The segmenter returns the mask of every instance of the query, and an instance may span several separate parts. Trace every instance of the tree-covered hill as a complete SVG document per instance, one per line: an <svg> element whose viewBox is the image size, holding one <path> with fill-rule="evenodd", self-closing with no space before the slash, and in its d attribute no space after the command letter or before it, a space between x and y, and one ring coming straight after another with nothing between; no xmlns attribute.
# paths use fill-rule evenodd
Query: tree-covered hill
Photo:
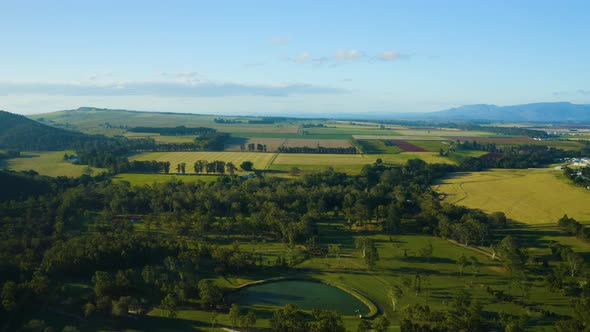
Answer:
<svg viewBox="0 0 590 332"><path fill-rule="evenodd" d="M60 150L73 148L83 142L93 140L101 139L101 137L86 135L82 133L51 127L40 123L23 116L3 111L0 111L0 148L26 150Z"/></svg>

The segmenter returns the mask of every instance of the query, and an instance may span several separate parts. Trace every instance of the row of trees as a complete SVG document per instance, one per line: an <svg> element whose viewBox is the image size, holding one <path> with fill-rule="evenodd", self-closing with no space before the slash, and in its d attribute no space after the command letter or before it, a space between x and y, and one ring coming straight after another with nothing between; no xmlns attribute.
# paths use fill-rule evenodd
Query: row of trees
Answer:
<svg viewBox="0 0 590 332"><path fill-rule="evenodd" d="M267 146L266 144L254 143L248 143L247 145L245 144L241 144L240 147L241 152L246 152L244 151L252 152L256 152L254 151L261 152L267 152Z"/></svg>
<svg viewBox="0 0 590 332"><path fill-rule="evenodd" d="M558 222L558 226L565 230L569 234L577 237L582 240L586 241L590 241L590 228L585 227L580 223L573 218L568 217L567 214L560 218Z"/></svg>
<svg viewBox="0 0 590 332"><path fill-rule="evenodd" d="M354 147L323 147L318 145L316 148L310 147L289 147L283 146L279 147L278 151L282 153L307 153L330 154L356 154L358 150Z"/></svg>
<svg viewBox="0 0 590 332"><path fill-rule="evenodd" d="M126 129L131 132L148 133L157 133L163 136L182 136L195 135L212 134L217 132L217 130L212 128L202 127L192 127L179 126L175 127L135 127Z"/></svg>

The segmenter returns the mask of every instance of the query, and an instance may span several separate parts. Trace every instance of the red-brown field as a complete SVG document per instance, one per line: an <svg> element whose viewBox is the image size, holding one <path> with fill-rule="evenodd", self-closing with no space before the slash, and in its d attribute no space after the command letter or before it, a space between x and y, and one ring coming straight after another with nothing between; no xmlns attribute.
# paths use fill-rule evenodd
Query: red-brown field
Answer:
<svg viewBox="0 0 590 332"><path fill-rule="evenodd" d="M423 148L410 143L402 140L389 140L385 142L387 143L391 143L393 145L397 146L404 151L409 152L424 152L428 151Z"/></svg>

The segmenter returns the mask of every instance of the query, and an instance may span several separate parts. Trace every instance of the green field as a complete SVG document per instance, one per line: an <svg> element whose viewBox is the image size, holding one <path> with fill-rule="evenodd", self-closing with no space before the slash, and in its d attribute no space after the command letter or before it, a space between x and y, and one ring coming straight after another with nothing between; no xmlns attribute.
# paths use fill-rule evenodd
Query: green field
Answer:
<svg viewBox="0 0 590 332"><path fill-rule="evenodd" d="M6 162L6 167L16 171L22 171L33 170L42 175L53 176L62 176L77 177L87 173L91 175L97 175L106 170L97 168L91 168L81 165L76 165L64 160L64 153L73 154L73 151L58 151L56 152L22 152L21 157L11 159ZM88 173L88 169L90 169L91 173Z"/></svg>
<svg viewBox="0 0 590 332"><path fill-rule="evenodd" d="M192 168L195 162L199 160L233 162L237 167L244 161L251 161L254 165L255 169L263 170L269 167L275 154L271 153L243 152L150 152L146 153L141 153L130 157L130 160L150 161L150 160L163 161L167 161L171 163L171 171L178 163L186 163L188 173L194 172Z"/></svg>
<svg viewBox="0 0 590 332"><path fill-rule="evenodd" d="M358 144L362 147L364 153L371 154L381 154L392 153L390 154L398 153L403 151L402 149L396 146L386 146L383 140L357 140Z"/></svg>
<svg viewBox="0 0 590 332"><path fill-rule="evenodd" d="M434 187L436 191L447 194L446 200L451 203L462 205L472 208L478 208L487 212L502 211L513 220L529 224L553 224L565 214L580 221L586 222L590 221L590 191L570 185L560 177L563 171L550 168L545 169L527 169L523 170L499 169L484 172L464 173L451 178L444 179L438 185Z"/></svg>
<svg viewBox="0 0 590 332"><path fill-rule="evenodd" d="M429 163L456 163L449 158L439 156L438 153L426 152L402 152L395 154L353 154L291 154L283 153L279 154L269 168L273 170L287 171L294 167L297 167L304 171L322 171L331 166L335 171L345 172L351 174L358 174L365 165L374 163L378 159L382 159L383 163L403 165L410 159L421 159Z"/></svg>

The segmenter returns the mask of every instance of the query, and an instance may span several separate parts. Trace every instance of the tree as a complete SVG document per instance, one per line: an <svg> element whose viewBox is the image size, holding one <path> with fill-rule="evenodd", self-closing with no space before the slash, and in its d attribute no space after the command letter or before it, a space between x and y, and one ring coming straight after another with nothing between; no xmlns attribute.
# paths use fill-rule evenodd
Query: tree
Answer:
<svg viewBox="0 0 590 332"><path fill-rule="evenodd" d="M562 260L567 263L567 265L570 271L570 274L572 278L576 275L583 265L584 261L583 257L576 253L571 249L567 248L561 251Z"/></svg>
<svg viewBox="0 0 590 332"><path fill-rule="evenodd" d="M83 311L84 317L88 318L90 316L96 311L96 306L92 303L88 302L90 303L86 303L83 307Z"/></svg>
<svg viewBox="0 0 590 332"><path fill-rule="evenodd" d="M358 325L357 326L356 332L368 332L371 328L372 327L370 322L366 320L362 319L363 320L360 320Z"/></svg>
<svg viewBox="0 0 590 332"><path fill-rule="evenodd" d="M340 244L329 244L328 247L328 254L329 256L333 256L337 258L339 261L341 251Z"/></svg>
<svg viewBox="0 0 590 332"><path fill-rule="evenodd" d="M108 272L100 271L96 271L94 276L92 279L94 283L94 289L96 297L101 297L111 292L113 288L114 284L111 276Z"/></svg>
<svg viewBox="0 0 590 332"><path fill-rule="evenodd" d="M403 296L403 292L402 288L397 285L393 285L390 289L388 294L391 299L392 303L392 311L396 312L396 306L399 301Z"/></svg>
<svg viewBox="0 0 590 332"><path fill-rule="evenodd" d="M463 272L465 268L469 263L469 261L467 257L463 255L461 255L457 260L457 264L459 268L460 277L464 276L463 275Z"/></svg>
<svg viewBox="0 0 590 332"><path fill-rule="evenodd" d="M240 319L240 309L238 305L234 303L233 303L229 311L229 317L231 321L232 326L232 330L233 329L237 326Z"/></svg>
<svg viewBox="0 0 590 332"><path fill-rule="evenodd" d="M357 237L355 241L355 246L356 248L361 250L361 254L363 258L366 257L367 247L370 247L368 246L372 245L372 241L369 238L365 237Z"/></svg>
<svg viewBox="0 0 590 332"><path fill-rule="evenodd" d="M41 320L33 319L23 326L23 331L30 332L43 332L47 329L47 325L45 321Z"/></svg>
<svg viewBox="0 0 590 332"><path fill-rule="evenodd" d="M430 262L430 258L431 258L434 251L433 248L432 241L428 241L426 245L419 250L419 255L425 258L428 264Z"/></svg>
<svg viewBox="0 0 590 332"><path fill-rule="evenodd" d="M248 311L246 315L241 316L240 321L241 327L242 327L247 331L249 331L250 327L254 326L256 324L257 318L255 312L251 311Z"/></svg>
<svg viewBox="0 0 590 332"><path fill-rule="evenodd" d="M275 310L273 316L270 321L272 330L276 332L306 332L309 330L302 312L298 310L297 306L292 304L288 304L283 307Z"/></svg>
<svg viewBox="0 0 590 332"><path fill-rule="evenodd" d="M80 332L80 331L77 327L68 325L69 326L65 326L62 330L62 332Z"/></svg>
<svg viewBox="0 0 590 332"><path fill-rule="evenodd" d="M160 306L163 309L168 310L168 317L171 318L175 318L176 316L176 311L178 303L178 299L177 295L173 293L168 293L162 300Z"/></svg>
<svg viewBox="0 0 590 332"><path fill-rule="evenodd" d="M384 316L386 315L380 315L375 321L373 325L374 328L376 332L385 332L389 326L390 325L390 321Z"/></svg>
<svg viewBox="0 0 590 332"><path fill-rule="evenodd" d="M331 310L319 310L315 309L317 310L313 310L312 314L314 318L314 322L310 326L309 331L314 332L323 332L327 331L334 332L344 332L345 330L342 319L341 315L335 311Z"/></svg>
<svg viewBox="0 0 590 332"><path fill-rule="evenodd" d="M218 286L214 284L211 280L204 279L198 282L199 295L203 304L203 305L211 307L216 305L222 302L223 296L221 291Z"/></svg>
<svg viewBox="0 0 590 332"><path fill-rule="evenodd" d="M118 301L113 301L112 312L113 316L124 316L128 314L129 310L129 306L131 302L131 298L130 296L126 296L124 297L120 297Z"/></svg>
<svg viewBox="0 0 590 332"><path fill-rule="evenodd" d="M229 175L234 175L234 174L237 169L237 167L231 162L227 162L225 166Z"/></svg>
<svg viewBox="0 0 590 332"><path fill-rule="evenodd" d="M294 167L291 168L289 172L291 176L296 176L300 174L301 170L299 167L294 166Z"/></svg>
<svg viewBox="0 0 590 332"><path fill-rule="evenodd" d="M377 261L380 259L377 249L374 243L372 241L369 246L367 248L365 257L365 261L369 270L375 270Z"/></svg>
<svg viewBox="0 0 590 332"><path fill-rule="evenodd" d="M245 171L251 171L253 168L253 163L249 161L245 161L240 164L240 168L241 168Z"/></svg>
<svg viewBox="0 0 590 332"><path fill-rule="evenodd" d="M3 286L1 295L2 305L5 310L10 312L16 309L16 296L18 288L16 283L13 281L7 281Z"/></svg>

